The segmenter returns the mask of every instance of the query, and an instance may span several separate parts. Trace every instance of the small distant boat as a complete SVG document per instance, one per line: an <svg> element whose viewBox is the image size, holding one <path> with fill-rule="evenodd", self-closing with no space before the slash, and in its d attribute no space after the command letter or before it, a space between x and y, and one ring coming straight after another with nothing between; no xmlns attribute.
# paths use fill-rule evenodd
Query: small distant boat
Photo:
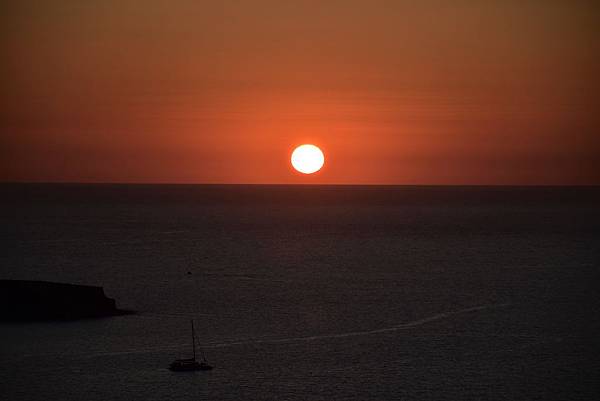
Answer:
<svg viewBox="0 0 600 401"><path fill-rule="evenodd" d="M207 370L211 370L214 368L208 364L202 352L201 353L201 360L199 361L196 360L196 344L194 328L193 320L191 320L192 337L192 341L193 357L188 359L178 359L174 361L169 365L169 369L173 371L190 371Z"/></svg>

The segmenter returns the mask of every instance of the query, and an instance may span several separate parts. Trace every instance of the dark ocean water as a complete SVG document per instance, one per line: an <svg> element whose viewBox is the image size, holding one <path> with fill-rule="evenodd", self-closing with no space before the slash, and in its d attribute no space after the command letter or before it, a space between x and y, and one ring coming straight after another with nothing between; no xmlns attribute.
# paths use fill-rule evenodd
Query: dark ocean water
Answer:
<svg viewBox="0 0 600 401"><path fill-rule="evenodd" d="M598 351L600 320L598 288L600 245L600 188L589 187L392 187L270 186L1 185L0 278L44 280L103 286L108 296L117 299L119 307L139 311L136 315L62 323L0 324L0 400L592 400L598 397L595 387L600 366ZM189 354L189 317L195 318L199 338L214 371L176 374L166 369L171 360Z"/></svg>

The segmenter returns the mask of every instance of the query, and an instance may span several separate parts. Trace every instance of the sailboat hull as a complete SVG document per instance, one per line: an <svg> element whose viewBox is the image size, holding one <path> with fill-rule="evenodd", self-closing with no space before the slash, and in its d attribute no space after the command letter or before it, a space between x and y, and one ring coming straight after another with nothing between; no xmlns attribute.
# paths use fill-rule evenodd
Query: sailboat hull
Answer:
<svg viewBox="0 0 600 401"><path fill-rule="evenodd" d="M170 370L179 372L182 371L204 371L213 369L213 367L204 362L199 362L192 360L186 359L188 360L176 360L170 364L169 368Z"/></svg>

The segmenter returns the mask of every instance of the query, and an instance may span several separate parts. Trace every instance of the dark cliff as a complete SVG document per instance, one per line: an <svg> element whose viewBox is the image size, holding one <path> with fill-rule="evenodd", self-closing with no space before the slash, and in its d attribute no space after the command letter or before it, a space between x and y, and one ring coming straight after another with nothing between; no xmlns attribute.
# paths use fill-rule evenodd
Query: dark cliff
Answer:
<svg viewBox="0 0 600 401"><path fill-rule="evenodd" d="M89 286L39 281L11 280L0 280L0 320L7 321L61 320L67 320L109 316L122 314L125 312L116 308L115 300L106 297L102 287Z"/></svg>

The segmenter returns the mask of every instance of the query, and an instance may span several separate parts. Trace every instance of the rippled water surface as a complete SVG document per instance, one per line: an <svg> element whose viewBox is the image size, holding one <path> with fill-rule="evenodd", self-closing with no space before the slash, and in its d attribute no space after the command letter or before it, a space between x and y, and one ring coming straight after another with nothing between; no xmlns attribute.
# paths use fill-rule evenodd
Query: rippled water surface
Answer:
<svg viewBox="0 0 600 401"><path fill-rule="evenodd" d="M44 280L103 286L107 295L116 299L119 307L138 311L135 315L61 323L0 324L0 398L10 400L238 400L527 400L582 400L595 398L600 305L597 289L600 236L599 188L453 187L190 186L2 185L0 278ZM200 343L214 371L176 374L166 369L171 360L191 354L189 319L194 317Z"/></svg>

